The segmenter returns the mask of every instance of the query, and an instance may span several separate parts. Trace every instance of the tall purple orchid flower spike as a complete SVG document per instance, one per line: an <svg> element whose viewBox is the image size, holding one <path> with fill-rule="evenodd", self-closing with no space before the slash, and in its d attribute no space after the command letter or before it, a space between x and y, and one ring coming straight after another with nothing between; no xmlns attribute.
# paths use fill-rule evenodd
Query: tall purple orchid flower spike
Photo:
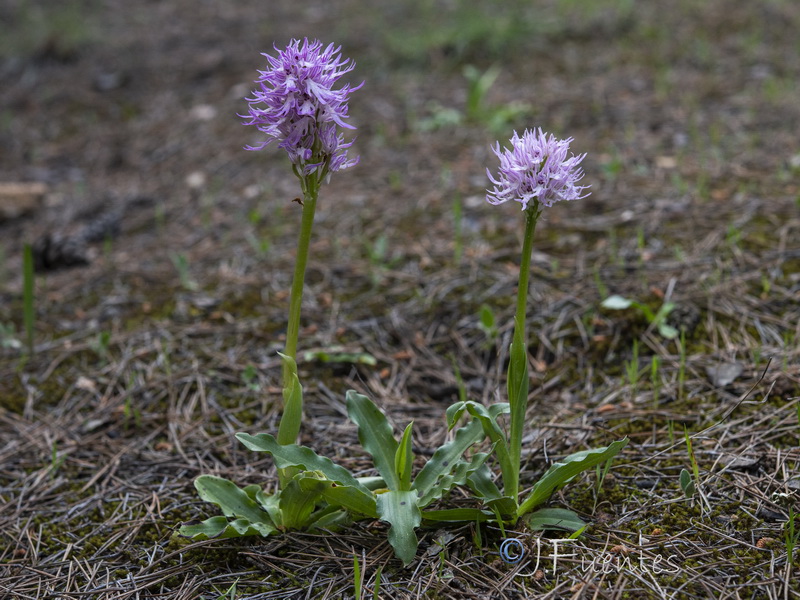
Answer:
<svg viewBox="0 0 800 600"><path fill-rule="evenodd" d="M363 86L363 82L352 88L348 83L334 90L339 79L356 66L351 60L342 58L340 48L331 44L326 47L316 40L310 42L307 38L302 41L293 39L283 52L274 46L278 56L266 54L267 69L259 72L258 87L248 99L248 115L241 115L245 125L253 125L267 136L266 140L245 149L258 151L278 139L278 147L286 151L303 192L303 210L290 298L285 348L281 356L283 364L283 409L278 438L280 444L291 444L296 441L302 421L302 388L297 373L296 359L304 282L316 205L321 185L332 173L357 165L359 158L348 158L347 151L353 142L346 142L340 128L356 129L347 123L349 94Z"/></svg>
<svg viewBox="0 0 800 600"><path fill-rule="evenodd" d="M269 137L265 141L245 148L249 150L261 150L277 138L279 147L286 151L299 176L322 171L325 175L357 165L359 158L347 159L347 150L353 143L345 141L338 128L356 129L347 123L349 94L363 86L363 82L355 87L345 85L339 89L332 88L340 78L356 66L352 61L341 57L340 48L331 44L325 47L317 40L310 42L307 38L302 41L293 39L284 51L276 50L278 56L264 55L268 62L268 70L259 71L260 76L255 82L260 86L246 100L249 104L249 113L243 116L246 125L254 125Z"/></svg>
<svg viewBox="0 0 800 600"><path fill-rule="evenodd" d="M584 177L579 165L586 155L568 156L569 145L573 138L560 140L540 130L525 130L520 137L515 130L510 142L512 147L504 150L498 143L491 149L500 160L500 167L496 179L487 168L487 174L494 187L487 191L486 201L495 205L511 201L519 202L525 214L525 230L523 242L513 340L511 346L507 381L510 415L508 446L508 459L501 462L506 495L516 499L519 492L519 475L522 437L528 400L529 383L528 378L526 316L532 246L536 224L544 206L551 207L556 201L580 199L589 194L581 194L589 187L576 185Z"/></svg>

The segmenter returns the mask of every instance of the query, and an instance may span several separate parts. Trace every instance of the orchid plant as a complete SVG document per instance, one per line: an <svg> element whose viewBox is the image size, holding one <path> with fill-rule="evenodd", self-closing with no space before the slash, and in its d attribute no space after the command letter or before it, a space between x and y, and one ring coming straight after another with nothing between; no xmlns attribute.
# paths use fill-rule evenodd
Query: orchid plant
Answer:
<svg viewBox="0 0 800 600"><path fill-rule="evenodd" d="M357 425L360 444L372 457L378 476L357 477L334 462L297 443L302 420L303 390L297 372L297 352L303 284L316 205L321 185L333 173L356 165L359 158L348 158L347 151L354 142L346 142L340 128L355 129L347 123L349 95L363 86L333 88L339 79L354 68L354 62L342 58L338 46L295 40L276 56L266 55L268 68L261 72L244 121L267 135L267 140L246 149L260 150L276 139L287 153L303 193L303 209L291 295L285 348L282 354L283 410L277 435L238 433L236 437L249 450L271 454L278 470L280 488L272 495L256 484L242 488L223 478L203 474L194 481L201 499L218 505L224 514L181 526L181 535L197 539L272 534L287 530L334 529L356 518L381 519L389 524L388 540L405 565L412 561L418 548L415 529L425 523L495 521L502 526L527 515L532 526L576 529L584 524L573 512L557 509L531 511L580 472L611 459L622 450L628 440L617 441L607 447L574 454L554 464L520 502L521 445L529 393L526 321L528 279L534 230L543 206L551 206L555 201L581 199L587 187L577 185L583 174L579 166L585 155L567 157L570 140L558 140L539 131L525 131L522 137L514 133L511 150L492 149L502 162L497 179L488 174L494 187L486 197L491 204L520 201L526 218L514 333L508 375L508 402L487 406L464 399L445 411L451 439L437 450L414 477L411 422L397 439L384 413L368 397L351 390L346 395L347 416ZM427 507L458 486L468 486L486 506L433 510ZM501 468L503 490L495 484L487 462L492 452ZM471 450L488 438L490 453ZM509 414L508 434L503 427L504 414ZM463 414L471 418L457 428Z"/></svg>
<svg viewBox="0 0 800 600"><path fill-rule="evenodd" d="M269 137L260 143L245 149L258 151L278 139L278 147L286 151L303 193L302 214L295 267L291 289L285 348L281 356L283 363L283 393L284 409L277 438L281 444L292 444L298 436L302 419L302 390L297 373L296 359L304 280L317 201L321 184L334 173L357 165L360 157L348 158L348 150L354 141L346 142L339 128L356 129L345 121L348 117L348 101L351 93L361 88L364 82L355 87L345 85L339 89L332 89L338 80L356 66L352 61L341 57L340 48L331 44L323 49L321 41L305 41L292 40L285 51L278 51L277 58L265 53L269 68L259 72L258 89L247 99L249 111L244 117L246 125L253 125Z"/></svg>
<svg viewBox="0 0 800 600"><path fill-rule="evenodd" d="M464 452L483 437L477 425L464 427L450 441L437 450L419 474L412 479L411 423L406 427L398 443L384 415L369 398L352 391L347 394L348 417L359 427L359 440L372 456L380 478L359 478L308 448L295 445L302 421L303 391L297 372L297 351L303 286L315 210L320 187L332 173L357 165L358 157L349 160L346 152L353 142L346 142L339 128L355 129L347 123L349 94L363 86L334 88L337 81L355 67L353 62L340 56L340 48L307 41L292 40L287 49L267 58L269 68L260 72L259 87L247 100L250 108L244 124L256 126L268 139L246 149L259 151L277 138L279 147L286 151L303 193L303 211L292 287L285 349L281 356L283 367L283 410L276 438L266 432L255 436L240 432L236 437L250 450L271 453L279 471L280 490L271 495L255 484L242 489L226 479L203 474L194 481L201 499L217 504L225 515L182 525L181 534L195 538L267 535L286 530L337 527L354 516L379 518L391 524L389 538L398 556L407 564L416 553L417 541L414 531L423 517L422 510L455 486L465 484L468 476L484 464L488 454L478 452L467 461L461 458ZM437 511L432 518L449 519L453 514Z"/></svg>
<svg viewBox="0 0 800 600"><path fill-rule="evenodd" d="M522 436L526 420L529 390L526 319L531 254L535 228L544 207L552 207L555 202L581 199L589 194L583 192L589 187L577 185L584 175L580 165L586 155L568 155L571 138L560 140L539 130L525 130L521 136L515 131L510 141L511 149L501 149L499 142L491 149L501 162L496 179L487 168L487 174L493 186L486 198L490 204L497 205L510 201L519 202L525 217L525 223L514 327L507 378L508 403L499 403L488 408L473 401L463 401L453 405L447 411L448 424L452 427L465 412L481 423L485 434L493 444L505 488L501 491L484 470L471 477L469 483L475 494L491 507L499 520L515 523L520 517L527 516L529 523L539 526L573 528L582 521L571 511L531 511L546 501L552 493L582 471L608 461L625 447L627 439L615 442L604 448L579 452L553 464L528 493L524 500L520 501L520 476ZM509 413L509 426L507 435L498 421L499 415Z"/></svg>

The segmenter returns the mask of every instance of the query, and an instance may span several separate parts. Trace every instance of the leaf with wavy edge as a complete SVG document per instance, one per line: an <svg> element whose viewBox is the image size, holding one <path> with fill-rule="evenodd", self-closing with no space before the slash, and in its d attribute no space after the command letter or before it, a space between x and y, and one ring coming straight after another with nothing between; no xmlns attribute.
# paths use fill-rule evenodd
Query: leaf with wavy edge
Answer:
<svg viewBox="0 0 800 600"><path fill-rule="evenodd" d="M395 458L397 454L398 444L393 435L393 431L385 416L369 398L350 389L346 395L346 403L349 418L357 425L359 440L362 446L372 457L376 468L390 490L402 490L401 482L396 471Z"/></svg>
<svg viewBox="0 0 800 600"><path fill-rule="evenodd" d="M551 495L555 491L567 483L578 474L585 470L607 461L617 455L628 443L628 437L614 442L606 447L578 452L566 457L561 461L554 463L537 482L526 499L517 510L517 518L529 512L536 506L545 502Z"/></svg>
<svg viewBox="0 0 800 600"><path fill-rule="evenodd" d="M265 433L254 435L243 433L237 433L236 438L250 450L270 453L279 469L291 467L297 467L307 471L319 471L332 481L337 483L354 487L368 494L369 490L365 487L346 469L338 465L326 457L320 456L309 448L294 444L280 445L272 435Z"/></svg>
<svg viewBox="0 0 800 600"><path fill-rule="evenodd" d="M378 495L377 504L379 518L391 525L388 535L388 539L394 550L397 557L403 561L404 565L408 565L414 558L416 554L418 543L414 530L421 524L421 512L417 504L417 491L390 491Z"/></svg>

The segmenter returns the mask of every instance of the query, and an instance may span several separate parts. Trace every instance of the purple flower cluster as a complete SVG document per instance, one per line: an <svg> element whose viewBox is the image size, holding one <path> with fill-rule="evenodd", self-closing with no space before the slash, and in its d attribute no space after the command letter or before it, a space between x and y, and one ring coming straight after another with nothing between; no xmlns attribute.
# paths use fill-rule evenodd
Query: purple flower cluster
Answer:
<svg viewBox="0 0 800 600"><path fill-rule="evenodd" d="M344 121L348 116L348 95L363 86L363 82L356 87L344 86L336 91L332 86L356 65L349 59L342 59L339 48L330 44L324 50L321 42L293 39L284 51L278 51L277 57L266 54L269 69L259 72L260 77L255 81L260 87L247 99L250 114L242 116L246 125L254 125L270 138L259 144L245 148L249 150L261 150L275 139L279 140L278 146L286 150L292 163L301 169L304 176L322 166L325 172L333 172L356 165L359 158L347 159L347 150L353 142L346 143L338 128L356 129Z"/></svg>
<svg viewBox="0 0 800 600"><path fill-rule="evenodd" d="M543 133L540 127L538 131L526 129L521 138L515 131L511 141L511 149L501 149L498 142L492 150L500 160L500 168L496 180L487 168L487 174L495 188L487 191L486 200L492 204L501 204L510 200L521 202L523 210L527 209L530 203L537 199L542 205L550 207L555 201L581 199L589 194L580 195L588 186L575 185L583 178L583 172L579 165L586 155L567 156L569 145L573 138L558 140L554 136Z"/></svg>

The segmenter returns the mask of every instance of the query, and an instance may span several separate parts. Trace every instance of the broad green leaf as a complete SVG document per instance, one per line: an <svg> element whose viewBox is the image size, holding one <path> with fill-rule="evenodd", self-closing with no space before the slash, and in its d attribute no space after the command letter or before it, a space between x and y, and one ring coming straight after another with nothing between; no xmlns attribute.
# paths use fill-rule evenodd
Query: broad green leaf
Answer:
<svg viewBox="0 0 800 600"><path fill-rule="evenodd" d="M361 486L369 490L374 491L382 488L386 488L386 484L383 478L379 476L367 476L365 477L358 477L357 480Z"/></svg>
<svg viewBox="0 0 800 600"><path fill-rule="evenodd" d="M456 413L466 410L472 417L480 422L484 432L493 445L496 458L500 464L504 479L514 467L511 460L505 434L497 422L497 417L501 414L508 411L509 405L505 403L494 404L487 408L480 404L468 400L451 416L456 420L460 415ZM519 464L515 469L519 470Z"/></svg>
<svg viewBox="0 0 800 600"><path fill-rule="evenodd" d="M284 363L284 373L288 369L290 376L290 381L282 391L284 406L279 426L278 441L281 445L293 444L297 441L302 420L303 398L303 391L297 375L296 363L292 357L279 353L281 359Z"/></svg>
<svg viewBox="0 0 800 600"><path fill-rule="evenodd" d="M438 479L435 485L429 487L428 492L419 498L418 505L423 508L441 497L455 487L466 483L469 476L483 465L489 456L489 453L477 453L472 456L470 461L458 460L455 463L455 467L451 472L444 475Z"/></svg>
<svg viewBox="0 0 800 600"><path fill-rule="evenodd" d="M266 510L275 526L279 528L283 527L283 517L281 513L279 504L280 496L280 492L273 494L267 494L258 486L248 486L243 490L258 502L264 510ZM257 488L254 494L251 488Z"/></svg>
<svg viewBox="0 0 800 600"><path fill-rule="evenodd" d="M493 513L475 508L468 508L463 508L423 511L422 514L423 521L444 522L469 522L473 523L477 521L483 522L493 520L495 517Z"/></svg>
<svg viewBox="0 0 800 600"><path fill-rule="evenodd" d="M311 516L313 529L318 530L328 530L333 531L345 526L349 525L353 522L347 511L340 509L329 511L318 511Z"/></svg>
<svg viewBox="0 0 800 600"><path fill-rule="evenodd" d="M415 478L412 487L419 492L422 497L426 497L439 479L452 471L465 451L484 437L482 425L477 419L467 425L458 429L453 439L436 450Z"/></svg>
<svg viewBox="0 0 800 600"><path fill-rule="evenodd" d="M240 537L254 535L269 535L269 533L278 532L275 527L267 534L264 527L256 528L246 519L242 518L229 521L227 517L223 516L216 516L197 523L191 522L183 524L179 530L179 535L199 540L218 538L222 539L225 538Z"/></svg>
<svg viewBox="0 0 800 600"><path fill-rule="evenodd" d="M195 480L194 484L202 500L216 504L227 517L243 518L248 520L253 528L257 530L261 535L266 536L273 532L275 528L268 514L246 491L241 489L233 483L223 478L209 475L202 475Z"/></svg>
<svg viewBox="0 0 800 600"><path fill-rule="evenodd" d="M235 437L250 450L268 452L273 456L276 466L280 469L295 467L309 471L319 471L332 481L336 483L355 487L369 494L368 489L361 485L355 477L346 469L334 463L326 457L319 456L309 448L295 444L281 445L272 435L264 433L253 435L238 432Z"/></svg>
<svg viewBox="0 0 800 600"><path fill-rule="evenodd" d="M467 411L469 403L475 404L471 401L460 401L453 404L446 409L446 418L448 426L448 430L452 430L455 426L461 417ZM508 403L496 403L489 406L487 410L492 418L496 419L501 414L506 414L510 412L510 407Z"/></svg>
<svg viewBox="0 0 800 600"><path fill-rule="evenodd" d="M691 475L688 470L682 469L679 476L680 484L686 498L691 498L695 495L696 487Z"/></svg>
<svg viewBox="0 0 800 600"><path fill-rule="evenodd" d="M378 518L376 500L374 495L351 486L341 485L335 485L326 488L323 494L324 499L331 505L336 506L340 506L357 515L363 515L372 518Z"/></svg>
<svg viewBox="0 0 800 600"><path fill-rule="evenodd" d="M280 492L279 505L282 517L282 524L285 529L306 529L310 524L309 518L320 501L321 501L324 490L332 484L320 473L306 471L296 474Z"/></svg>
<svg viewBox="0 0 800 600"><path fill-rule="evenodd" d="M578 452L568 456L561 461L553 464L533 487L529 495L517 510L517 516L520 517L529 512L535 507L545 502L552 493L567 483L579 473L596 465L604 462L616 456L628 443L628 438L624 438L605 447Z"/></svg>
<svg viewBox="0 0 800 600"><path fill-rule="evenodd" d="M542 530L561 529L571 531L577 531L587 524L580 519L576 513L568 509L556 508L542 508L526 515L523 519L533 531Z"/></svg>
<svg viewBox="0 0 800 600"><path fill-rule="evenodd" d="M471 474L468 479L470 487L476 494L480 498L485 502L489 502L503 497L502 493L492 479L492 474L488 467L484 465Z"/></svg>
<svg viewBox="0 0 800 600"><path fill-rule="evenodd" d="M415 557L418 543L414 529L419 526L421 521L421 512L417 504L417 491L396 491L392 490L383 494L378 495L377 504L379 518L391 525L388 536L389 543L394 547L395 555L403 561L404 565L408 565Z"/></svg>
<svg viewBox="0 0 800 600"><path fill-rule="evenodd" d="M413 421L408 424L398 445L395 455L395 469L400 485L399 489L403 491L407 491L411 489L411 478L414 455L412 449L412 440L411 436L413 425Z"/></svg>
<svg viewBox="0 0 800 600"><path fill-rule="evenodd" d="M466 410L467 400L462 400L451 405L447 408L445 414L448 427L448 431L452 430Z"/></svg>
<svg viewBox="0 0 800 600"><path fill-rule="evenodd" d="M634 302L630 300L619 295L612 295L607 298L601 303L601 307L613 310L623 310L629 308Z"/></svg>
<svg viewBox="0 0 800 600"><path fill-rule="evenodd" d="M372 456L375 466L390 490L401 490L401 485L395 467L395 458L398 446L398 442L394 439L392 429L385 416L369 398L350 389L346 395L346 402L349 418L357 425L359 441L364 449Z"/></svg>
<svg viewBox="0 0 800 600"><path fill-rule="evenodd" d="M482 501L500 514L506 519L511 519L516 515L517 505L516 499L504 495L499 489L492 479L492 473L485 464L470 474L467 482L469 486Z"/></svg>

